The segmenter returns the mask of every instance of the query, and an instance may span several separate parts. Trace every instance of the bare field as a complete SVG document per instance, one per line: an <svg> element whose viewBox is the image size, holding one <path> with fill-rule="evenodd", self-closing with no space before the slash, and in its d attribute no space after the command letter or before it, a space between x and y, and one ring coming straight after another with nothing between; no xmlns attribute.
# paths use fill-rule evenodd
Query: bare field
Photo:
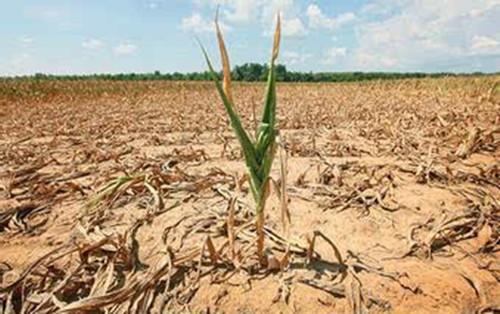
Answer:
<svg viewBox="0 0 500 314"><path fill-rule="evenodd" d="M0 81L0 313L47 313L60 312L121 313L127 311L141 313L364 313L492 313L500 310L500 103L499 76L333 84L278 84L278 114L281 140L287 152L286 185L280 177L280 159L275 160L272 176L275 180L267 209L266 247L273 252L283 252L289 243L291 263L287 270L257 268L255 258L252 202L239 146L228 125L227 118L212 83L176 82L48 81ZM260 114L264 84L237 84L234 88L236 105L247 127L251 128ZM290 236L283 230L279 189L285 188L291 219ZM317 237L315 252L309 250L314 231L328 240Z"/></svg>

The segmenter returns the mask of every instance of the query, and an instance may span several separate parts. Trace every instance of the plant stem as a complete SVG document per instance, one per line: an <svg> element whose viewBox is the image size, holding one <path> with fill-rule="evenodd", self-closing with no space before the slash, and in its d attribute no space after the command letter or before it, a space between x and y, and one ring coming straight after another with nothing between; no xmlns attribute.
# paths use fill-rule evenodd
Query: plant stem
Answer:
<svg viewBox="0 0 500 314"><path fill-rule="evenodd" d="M264 243L265 239L264 234L264 229L265 221L264 208L262 207L260 211L257 212L256 219L257 244L257 253L260 265L264 267L266 263L264 255Z"/></svg>
<svg viewBox="0 0 500 314"><path fill-rule="evenodd" d="M265 221L265 207L267 199L269 195L270 182L269 179L266 179L263 184L259 194L259 201L257 201L256 214L256 222L257 244L257 253L260 265L263 267L267 266L267 262L264 255L265 235L264 231Z"/></svg>

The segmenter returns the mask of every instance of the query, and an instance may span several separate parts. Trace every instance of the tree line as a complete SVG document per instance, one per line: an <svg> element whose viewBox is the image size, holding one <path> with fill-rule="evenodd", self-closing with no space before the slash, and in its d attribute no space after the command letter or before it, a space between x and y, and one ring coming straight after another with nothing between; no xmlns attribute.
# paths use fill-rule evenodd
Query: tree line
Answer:
<svg viewBox="0 0 500 314"><path fill-rule="evenodd" d="M305 72L289 71L285 65L279 64L275 68L277 81L286 82L348 82L369 80L419 78L431 77L481 75L489 75L481 72L467 73L455 73L443 72L435 73L413 72ZM184 73L177 72L171 73L161 73L159 70L151 73L133 73L111 74L71 75L55 75L39 73L31 76L17 76L9 79L28 79L51 80L79 80L92 79L115 80L157 80L180 81L207 81L212 79L209 71ZM268 64L250 63L246 64L235 66L232 71L232 77L234 81L253 82L266 81L269 69Z"/></svg>

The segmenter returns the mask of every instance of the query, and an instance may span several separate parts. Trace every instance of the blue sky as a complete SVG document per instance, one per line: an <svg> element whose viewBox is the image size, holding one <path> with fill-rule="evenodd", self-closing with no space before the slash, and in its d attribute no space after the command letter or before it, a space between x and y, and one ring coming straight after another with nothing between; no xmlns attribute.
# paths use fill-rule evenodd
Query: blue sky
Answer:
<svg viewBox="0 0 500 314"><path fill-rule="evenodd" d="M216 7L220 4L221 20L233 65L248 62L265 62L268 58L275 12L281 11L283 18L283 37L280 62L295 70L308 71L447 71L462 72L481 71L492 72L500 70L500 0L352 0L348 1L304 0L22 0L13 1L1 0L0 19L3 25L0 29L0 76L26 74L39 72L62 74L174 71L186 72L204 70L205 66L199 48L194 39L197 35L207 46L213 58L217 59L212 22Z"/></svg>

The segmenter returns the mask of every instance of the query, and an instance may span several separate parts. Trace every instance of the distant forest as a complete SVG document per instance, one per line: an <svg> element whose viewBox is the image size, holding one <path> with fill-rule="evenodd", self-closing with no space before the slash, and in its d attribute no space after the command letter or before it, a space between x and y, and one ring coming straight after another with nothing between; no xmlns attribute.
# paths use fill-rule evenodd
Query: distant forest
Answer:
<svg viewBox="0 0 500 314"><path fill-rule="evenodd" d="M370 80L382 80L431 77L496 75L500 72L490 74L486 74L481 72L469 73L452 73L444 72L434 73L412 72L317 72L319 73L288 71L285 65L276 65L276 72L277 80L283 82L348 82ZM3 79L29 79L52 80L90 80L94 79L111 80L159 80L182 81L207 81L211 79L210 75L208 71L202 72L180 73L181 72L167 73L161 73L159 70L152 73L134 73L112 74L74 75L54 75L38 73L31 76L4 77ZM232 71L232 78L236 81L253 82L266 81L269 68L266 64L250 63L246 64L235 66Z"/></svg>

